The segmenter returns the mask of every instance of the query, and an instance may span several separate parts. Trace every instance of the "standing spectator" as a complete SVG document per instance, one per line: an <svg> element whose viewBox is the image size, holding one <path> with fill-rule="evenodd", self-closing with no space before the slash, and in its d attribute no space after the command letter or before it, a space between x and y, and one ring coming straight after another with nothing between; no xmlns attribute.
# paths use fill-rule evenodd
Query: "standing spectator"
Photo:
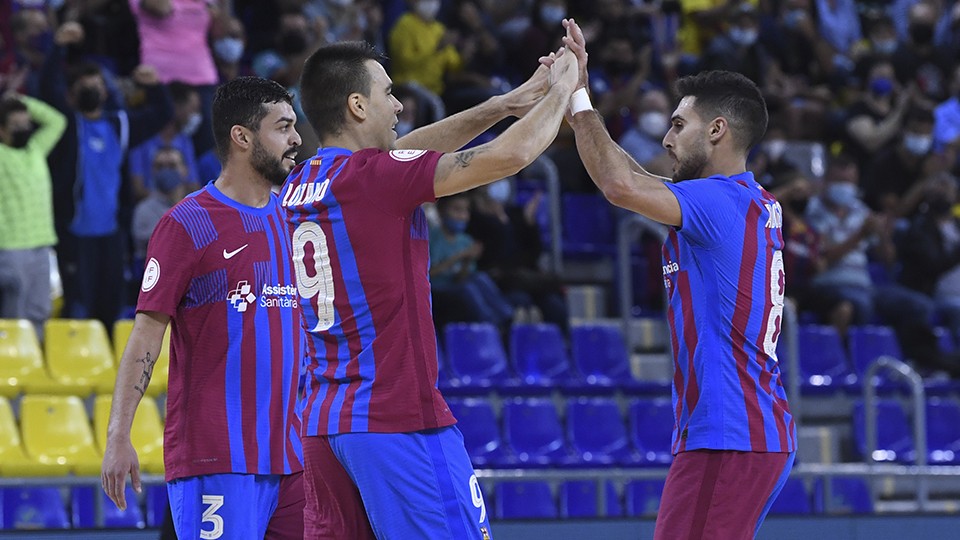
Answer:
<svg viewBox="0 0 960 540"><path fill-rule="evenodd" d="M215 16L223 18L225 23L229 12L222 4L226 0L129 0L131 10L136 20L140 41L140 63L155 67L159 82L166 84L175 80L194 87L200 95L201 102L202 122L194 137L195 150L199 156L214 147L210 116L214 88L218 81L217 71L208 42L208 34Z"/></svg>
<svg viewBox="0 0 960 540"><path fill-rule="evenodd" d="M445 78L451 73L460 70L463 65L463 61L455 46L457 36L436 19L441 4L440 0L408 0L411 11L402 15L389 33L389 52L391 57L393 78L395 85L413 81L417 82L439 96L443 96L446 86Z"/></svg>
<svg viewBox="0 0 960 540"><path fill-rule="evenodd" d="M0 103L0 318L23 318L31 321L42 340L43 326L51 311L50 276L50 248L56 244L53 215L51 180L47 158L66 128L66 118L53 108L38 100L8 92Z"/></svg>
<svg viewBox="0 0 960 540"><path fill-rule="evenodd" d="M102 70L97 64L86 63L64 66L63 59L65 47L82 43L84 35L80 24L68 21L57 30L54 49L44 66L41 88L44 99L67 116L69 123L64 135L49 160L53 182L55 218L59 240L58 253L64 285L66 316L99 319L110 329L120 310L122 299L124 240L120 224L121 207L125 204L122 165L129 147L140 144L159 132L172 116L172 107L167 89L160 84L155 69L142 65L133 72L133 79L146 94L145 104L135 109L105 110L106 90Z"/></svg>
<svg viewBox="0 0 960 540"><path fill-rule="evenodd" d="M173 105L173 117L159 133L130 151L128 162L132 194L135 201L140 201L148 195L154 186L151 171L159 148L172 147L178 150L185 165L184 182L190 192L200 188L200 179L198 173L193 143L191 138L201 123L200 101L198 93L191 87L179 82L172 82L168 87Z"/></svg>

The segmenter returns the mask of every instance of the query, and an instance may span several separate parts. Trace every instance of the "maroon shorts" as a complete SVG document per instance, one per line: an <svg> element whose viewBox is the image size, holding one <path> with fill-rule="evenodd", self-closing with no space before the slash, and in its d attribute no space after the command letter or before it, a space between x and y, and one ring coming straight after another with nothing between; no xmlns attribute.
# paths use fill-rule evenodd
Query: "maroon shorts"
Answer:
<svg viewBox="0 0 960 540"><path fill-rule="evenodd" d="M794 460L794 453L770 453L704 450L695 450L677 454L668 474L657 517L654 540L749 540L754 538L764 517L787 479Z"/></svg>
<svg viewBox="0 0 960 540"><path fill-rule="evenodd" d="M304 537L308 539L353 540L376 540L368 519L359 491L332 450L327 437L308 436L302 438L304 461L304 490L306 501L303 514L304 528Z"/></svg>
<svg viewBox="0 0 960 540"><path fill-rule="evenodd" d="M304 538L303 511L305 503L302 471L290 475L286 475L281 478L280 482L277 506L268 524L264 540L292 540Z"/></svg>

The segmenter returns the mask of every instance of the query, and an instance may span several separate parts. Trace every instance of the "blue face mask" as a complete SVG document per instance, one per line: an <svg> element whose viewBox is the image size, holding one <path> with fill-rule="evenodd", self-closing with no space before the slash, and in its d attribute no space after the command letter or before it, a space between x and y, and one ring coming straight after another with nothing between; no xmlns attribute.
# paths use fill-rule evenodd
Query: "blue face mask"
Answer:
<svg viewBox="0 0 960 540"><path fill-rule="evenodd" d="M884 77L879 77L872 80L870 84L870 89L877 97L883 97L892 93L894 88L893 82L891 79Z"/></svg>
<svg viewBox="0 0 960 540"><path fill-rule="evenodd" d="M183 179L179 172L173 168L166 167L154 171L152 177L153 183L155 188L162 193L168 194L175 190L179 185L183 183Z"/></svg>
<svg viewBox="0 0 960 540"><path fill-rule="evenodd" d="M443 218L443 224L446 229L451 232L458 234L465 232L467 225L467 221L451 218Z"/></svg>
<svg viewBox="0 0 960 540"><path fill-rule="evenodd" d="M240 60L244 51L244 44L242 40L237 38L227 37L215 41L213 45L215 55L221 60L228 63L234 63Z"/></svg>

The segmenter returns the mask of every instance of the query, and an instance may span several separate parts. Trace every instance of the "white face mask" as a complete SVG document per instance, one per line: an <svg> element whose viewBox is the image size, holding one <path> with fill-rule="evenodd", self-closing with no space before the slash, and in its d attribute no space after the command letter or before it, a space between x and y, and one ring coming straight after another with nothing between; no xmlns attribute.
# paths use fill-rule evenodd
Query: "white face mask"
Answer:
<svg viewBox="0 0 960 540"><path fill-rule="evenodd" d="M423 18L429 20L435 19L440 9L441 5L440 0L422 0L416 4L416 12Z"/></svg>
<svg viewBox="0 0 960 540"><path fill-rule="evenodd" d="M493 199L501 203L505 203L510 200L512 192L512 187L509 179L503 179L490 184L486 187L488 195Z"/></svg>
<svg viewBox="0 0 960 540"><path fill-rule="evenodd" d="M914 155L921 156L929 152L932 146L932 135L921 135L914 133L906 133L904 135L903 142L906 149Z"/></svg>
<svg viewBox="0 0 960 540"><path fill-rule="evenodd" d="M668 119L665 113L652 111L641 114L639 121L639 127L645 134L652 138L659 139L663 137L667 130Z"/></svg>
<svg viewBox="0 0 960 540"><path fill-rule="evenodd" d="M234 63L240 60L244 51L244 41L238 38L226 37L218 40L214 42L214 52L219 59L228 63Z"/></svg>
<svg viewBox="0 0 960 540"><path fill-rule="evenodd" d="M192 136L197 130L202 122L202 117L200 113L192 113L188 119L181 130L181 133L188 136Z"/></svg>

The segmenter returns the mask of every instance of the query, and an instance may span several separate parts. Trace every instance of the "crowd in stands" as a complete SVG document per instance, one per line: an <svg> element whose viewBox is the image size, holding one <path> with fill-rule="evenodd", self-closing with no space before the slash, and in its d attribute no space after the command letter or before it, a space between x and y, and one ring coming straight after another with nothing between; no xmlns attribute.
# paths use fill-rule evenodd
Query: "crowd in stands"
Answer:
<svg viewBox="0 0 960 540"><path fill-rule="evenodd" d="M772 117L765 140L751 155L750 169L783 204L787 293L797 301L806 320L835 326L843 336L852 325L883 323L894 327L907 355L930 368L960 373L960 360L937 351L931 328L945 325L960 342L960 210L957 193L960 141L960 2L953 0L539 0L11 0L0 6L0 317L31 319L39 329L50 314L49 254L53 246L64 292L61 316L101 319L108 327L134 303L148 234L165 210L219 173L210 126L211 101L215 85L249 73L278 80L296 96L302 61L316 46L338 40L368 40L389 57L386 66L404 108L397 130L401 135L433 119L430 99L441 99L449 115L520 84L536 68L539 56L559 46L561 18L575 16L590 43L591 95L612 136L645 168L669 176L670 159L660 144L673 108L672 83L680 76L711 68L744 72L762 88ZM504 326L517 319L553 321L566 331L568 320L562 279L543 269L537 219L543 195L510 179L442 202L432 214L431 252L437 321L478 320ZM557 164L563 191L595 192L577 156L571 131L565 128L547 154ZM317 142L297 102L302 160L315 152ZM825 164L810 166L811 142L823 147Z"/></svg>

